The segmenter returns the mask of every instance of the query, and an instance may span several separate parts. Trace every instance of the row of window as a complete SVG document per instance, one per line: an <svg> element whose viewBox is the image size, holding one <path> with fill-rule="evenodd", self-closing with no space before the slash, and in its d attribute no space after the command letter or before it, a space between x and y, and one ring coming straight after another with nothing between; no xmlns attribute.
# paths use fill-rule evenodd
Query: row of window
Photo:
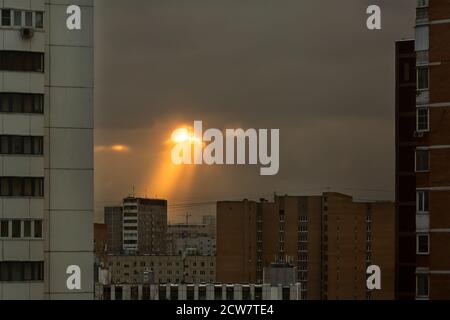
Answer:
<svg viewBox="0 0 450 320"><path fill-rule="evenodd" d="M44 264L41 260L36 262L0 262L0 282L10 282L33 281L43 281L43 268Z"/></svg>
<svg viewBox="0 0 450 320"><path fill-rule="evenodd" d="M0 135L0 154L26 155L43 155L43 136L27 136L5 135Z"/></svg>
<svg viewBox="0 0 450 320"><path fill-rule="evenodd" d="M0 112L9 113L35 113L42 114L44 109L43 96L42 94L15 93L14 93L0 93Z"/></svg>
<svg viewBox="0 0 450 320"><path fill-rule="evenodd" d="M25 27L30 28L43 29L44 25L44 13L39 11L35 12L31 11L16 10L8 9L1 9L1 26L6 27L20 27L18 28Z"/></svg>
<svg viewBox="0 0 450 320"><path fill-rule="evenodd" d="M16 71L39 72L44 72L44 54L37 52L13 51L0 51L0 70L7 71Z"/></svg>
<svg viewBox="0 0 450 320"><path fill-rule="evenodd" d="M21 177L0 177L0 196L5 197L44 197L44 178L29 177L25 178Z"/></svg>
<svg viewBox="0 0 450 320"><path fill-rule="evenodd" d="M43 233L43 227L42 220L0 220L0 238L5 239L42 239Z"/></svg>

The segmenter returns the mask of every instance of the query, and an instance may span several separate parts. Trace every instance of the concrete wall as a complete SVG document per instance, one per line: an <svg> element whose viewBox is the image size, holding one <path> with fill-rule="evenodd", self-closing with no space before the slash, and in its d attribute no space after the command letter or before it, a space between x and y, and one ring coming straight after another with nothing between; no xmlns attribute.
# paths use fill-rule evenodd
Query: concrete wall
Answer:
<svg viewBox="0 0 450 320"><path fill-rule="evenodd" d="M47 33L45 44L46 62L45 95L45 130L46 136L45 155L45 236L46 240L45 247L45 294L48 299L93 299L93 171L93 17L94 11L93 0L50 0L45 3L46 18L45 22ZM66 27L66 10L69 5L80 5L82 12L82 29L70 31ZM66 268L72 264L81 267L81 290L69 291L66 285Z"/></svg>

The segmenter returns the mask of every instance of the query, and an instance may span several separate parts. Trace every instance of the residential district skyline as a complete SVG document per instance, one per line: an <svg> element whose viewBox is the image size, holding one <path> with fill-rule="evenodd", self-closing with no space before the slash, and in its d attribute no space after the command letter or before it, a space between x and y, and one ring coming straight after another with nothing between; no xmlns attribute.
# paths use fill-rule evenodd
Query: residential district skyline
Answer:
<svg viewBox="0 0 450 320"><path fill-rule="evenodd" d="M274 194L319 194L324 191L340 191L365 199L394 199L394 118L395 40L414 37L415 0L382 1L382 30L369 31L366 26L368 1L285 1L282 6L275 1L233 1L212 4L205 0L181 1L111 1L97 0L96 4L95 41L96 82L95 105L95 208L97 221L101 221L102 207L119 202L134 190L136 195L169 199L169 218L182 219L186 209L172 204L213 202L217 200L232 200L270 198ZM183 168L169 175L166 166L169 160L166 142L177 127L192 124L194 120L202 120L207 128L280 128L280 173L273 177L260 177L257 167L247 166ZM190 208L190 214L213 213L214 204Z"/></svg>

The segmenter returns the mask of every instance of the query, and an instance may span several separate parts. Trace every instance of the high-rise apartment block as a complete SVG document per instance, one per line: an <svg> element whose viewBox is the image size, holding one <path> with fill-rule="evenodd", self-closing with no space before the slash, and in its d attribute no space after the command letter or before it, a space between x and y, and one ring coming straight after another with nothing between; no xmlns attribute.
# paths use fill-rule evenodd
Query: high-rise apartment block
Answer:
<svg viewBox="0 0 450 320"><path fill-rule="evenodd" d="M167 249L166 239L167 225L167 201L165 200L128 197L123 200L123 251L128 254L165 254Z"/></svg>
<svg viewBox="0 0 450 320"><path fill-rule="evenodd" d="M450 256L445 253L450 246L450 170L450 44L448 40L450 35L450 2L446 0L418 0L415 41L397 42L397 184L398 248L396 281L397 287L397 297L401 299L450 299Z"/></svg>
<svg viewBox="0 0 450 320"><path fill-rule="evenodd" d="M2 0L0 4L0 160L0 299L93 299L93 286L93 0L58 1L54 0ZM69 30L66 26L68 5L78 5L81 9L81 30ZM81 288L72 290L67 287L67 267L77 265L81 271Z"/></svg>
<svg viewBox="0 0 450 320"><path fill-rule="evenodd" d="M289 263L297 268L297 278L301 285L302 299L393 299L394 295L395 223L394 204L389 202L355 202L351 197L336 193L327 193L321 196L292 197L288 196L276 196L274 202L263 200L259 202L245 200L241 201L221 202L217 203L217 281L224 283L262 283L264 270L275 263ZM369 265L378 265L382 270L382 291L368 291L366 285L366 270Z"/></svg>

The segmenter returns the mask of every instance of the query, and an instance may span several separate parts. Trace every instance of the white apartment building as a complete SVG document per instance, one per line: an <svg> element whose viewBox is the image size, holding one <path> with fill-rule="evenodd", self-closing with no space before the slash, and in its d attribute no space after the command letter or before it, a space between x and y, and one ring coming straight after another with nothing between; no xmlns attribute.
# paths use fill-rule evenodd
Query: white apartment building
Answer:
<svg viewBox="0 0 450 320"><path fill-rule="evenodd" d="M93 0L0 0L0 223L0 299L92 299L94 290L93 279L93 9ZM81 30L70 30L66 27L67 9L71 5L78 5L81 9ZM79 266L81 271L81 289L69 290L66 283L68 277L67 268L74 265Z"/></svg>

